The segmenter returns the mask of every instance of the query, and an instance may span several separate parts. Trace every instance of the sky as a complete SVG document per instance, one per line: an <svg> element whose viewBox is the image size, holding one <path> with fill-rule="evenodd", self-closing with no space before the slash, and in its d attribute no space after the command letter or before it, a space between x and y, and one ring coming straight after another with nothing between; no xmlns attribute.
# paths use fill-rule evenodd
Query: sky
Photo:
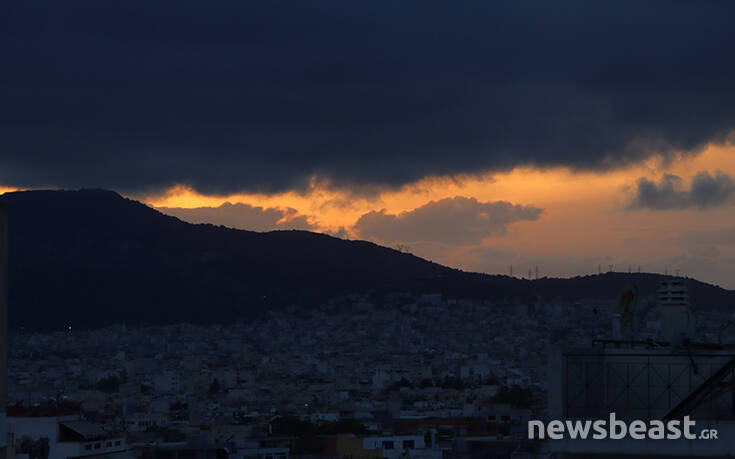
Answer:
<svg viewBox="0 0 735 459"><path fill-rule="evenodd" d="M342 238L370 240L455 267L475 271L520 275L576 276L610 270L680 273L735 290L735 34L729 23L735 9L733 2L573 2L352 2L213 2L133 1L110 4L91 1L15 1L0 19L0 112L0 191L42 188L108 188L191 222L208 222L251 230L300 229L323 232Z"/></svg>

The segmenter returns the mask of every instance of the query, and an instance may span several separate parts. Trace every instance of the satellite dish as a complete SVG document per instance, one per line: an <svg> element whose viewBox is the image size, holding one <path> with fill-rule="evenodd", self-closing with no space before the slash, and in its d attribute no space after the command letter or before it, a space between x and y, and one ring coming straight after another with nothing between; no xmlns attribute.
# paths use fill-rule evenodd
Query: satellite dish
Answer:
<svg viewBox="0 0 735 459"><path fill-rule="evenodd" d="M621 316L621 324L626 325L632 323L633 318L638 299L638 291L636 285L631 285L625 288L620 294L618 302L618 312Z"/></svg>

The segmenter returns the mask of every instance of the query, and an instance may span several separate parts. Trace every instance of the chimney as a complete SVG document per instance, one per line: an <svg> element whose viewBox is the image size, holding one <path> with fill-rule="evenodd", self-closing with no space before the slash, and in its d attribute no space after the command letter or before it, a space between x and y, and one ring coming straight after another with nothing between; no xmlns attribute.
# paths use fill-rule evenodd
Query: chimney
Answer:
<svg viewBox="0 0 735 459"><path fill-rule="evenodd" d="M658 290L658 304L660 312L661 322L661 340L668 342L673 345L678 345L683 338L692 338L694 334L694 323L688 290L683 280L679 279L662 281Z"/></svg>

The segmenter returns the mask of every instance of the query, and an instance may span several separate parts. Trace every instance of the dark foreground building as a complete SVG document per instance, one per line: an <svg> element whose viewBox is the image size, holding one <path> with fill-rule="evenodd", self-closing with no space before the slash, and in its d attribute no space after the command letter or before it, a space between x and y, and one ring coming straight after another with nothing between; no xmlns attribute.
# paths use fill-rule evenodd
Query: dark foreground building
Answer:
<svg viewBox="0 0 735 459"><path fill-rule="evenodd" d="M7 393L7 325L8 279L8 234L7 215L4 205L0 202L0 458L5 458L7 455L7 440L6 417Z"/></svg>

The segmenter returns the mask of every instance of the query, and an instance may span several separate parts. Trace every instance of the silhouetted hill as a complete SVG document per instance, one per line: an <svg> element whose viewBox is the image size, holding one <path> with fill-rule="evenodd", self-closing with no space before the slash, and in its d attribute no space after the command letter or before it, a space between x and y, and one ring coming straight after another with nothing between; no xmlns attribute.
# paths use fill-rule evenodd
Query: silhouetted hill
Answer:
<svg viewBox="0 0 735 459"><path fill-rule="evenodd" d="M491 276L454 270L408 254L362 241L347 241L321 234L299 231L252 232L210 225L193 225L165 215L145 205L105 190L39 191L8 193L0 198L8 207L10 248L10 330L57 330L69 325L82 328L118 323L226 322L241 317L253 317L266 309L291 304L307 306L341 295L372 290L379 294L392 291L437 292L455 298L520 296L528 300L538 295L546 296L614 298L627 282L636 282L642 292L653 292L662 275L614 273L566 279L521 280L504 276ZM689 285L696 304L707 307L729 307L735 303L735 293L692 280Z"/></svg>

